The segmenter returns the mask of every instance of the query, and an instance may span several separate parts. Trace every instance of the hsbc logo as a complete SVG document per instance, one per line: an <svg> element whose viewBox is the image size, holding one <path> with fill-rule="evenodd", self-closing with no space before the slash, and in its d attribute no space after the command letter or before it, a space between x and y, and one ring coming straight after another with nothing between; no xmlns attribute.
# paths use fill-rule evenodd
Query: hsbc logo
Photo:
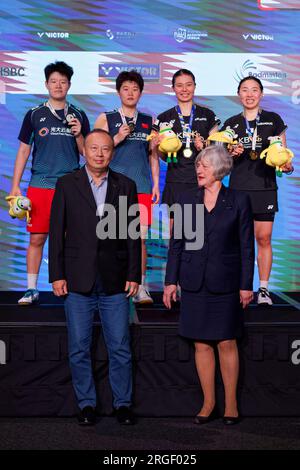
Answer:
<svg viewBox="0 0 300 470"><path fill-rule="evenodd" d="M274 40L274 36L273 35L265 34L252 34L248 33L250 34L244 34L242 35L244 39L245 40L262 41L272 41Z"/></svg>
<svg viewBox="0 0 300 470"><path fill-rule="evenodd" d="M25 68L21 67L9 67L3 66L5 67L0 67L0 76L3 77L7 77L24 76L25 74Z"/></svg>
<svg viewBox="0 0 300 470"><path fill-rule="evenodd" d="M67 32L37 32L37 36L38 34L39 38L43 38L44 36L50 39L65 39L69 38L69 33Z"/></svg>
<svg viewBox="0 0 300 470"><path fill-rule="evenodd" d="M98 73L99 81L103 78L108 79L116 79L121 72L126 71L134 70L142 75L143 79L150 82L158 82L160 79L160 64L132 64L118 63L120 64L112 63L103 63L99 65Z"/></svg>

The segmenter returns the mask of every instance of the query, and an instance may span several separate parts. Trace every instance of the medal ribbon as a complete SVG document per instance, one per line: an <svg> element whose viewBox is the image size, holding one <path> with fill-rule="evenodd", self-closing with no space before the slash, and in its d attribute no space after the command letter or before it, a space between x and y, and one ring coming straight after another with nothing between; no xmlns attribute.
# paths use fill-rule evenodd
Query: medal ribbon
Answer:
<svg viewBox="0 0 300 470"><path fill-rule="evenodd" d="M189 124L187 125L184 120L184 118L180 108L178 104L175 108L177 112L179 118L183 133L183 137L187 136L186 137L186 148L190 148L191 142L192 125L196 107L195 105L192 105L191 113L190 115Z"/></svg>
<svg viewBox="0 0 300 470"><path fill-rule="evenodd" d="M246 131L248 135L252 141L252 151L255 151L256 147L257 134L257 130L258 124L260 120L261 114L261 112L259 112L256 117L255 122L256 120L255 128L253 132L254 133L252 133L249 122L244 115L244 119L246 128Z"/></svg>
<svg viewBox="0 0 300 470"><path fill-rule="evenodd" d="M68 110L69 106L68 102L65 103L64 108L64 120L58 115L50 102L51 101L47 101L46 103L45 101L45 106L47 106L52 114L58 119L64 123L66 123L66 117L68 113Z"/></svg>
<svg viewBox="0 0 300 470"><path fill-rule="evenodd" d="M126 118L123 111L122 107L121 106L118 110L119 113L121 117L122 123L128 125ZM138 116L138 112L136 109L133 117L132 120L134 124L135 127L137 120Z"/></svg>

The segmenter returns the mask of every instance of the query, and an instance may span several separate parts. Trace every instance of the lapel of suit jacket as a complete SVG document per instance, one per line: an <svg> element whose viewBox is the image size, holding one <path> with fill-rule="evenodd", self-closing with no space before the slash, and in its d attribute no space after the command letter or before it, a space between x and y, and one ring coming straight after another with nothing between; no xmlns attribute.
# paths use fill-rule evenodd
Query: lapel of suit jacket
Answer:
<svg viewBox="0 0 300 470"><path fill-rule="evenodd" d="M199 187L197 192L196 195L196 204L204 204L204 189L203 187Z"/></svg>
<svg viewBox="0 0 300 470"><path fill-rule="evenodd" d="M76 183L79 190L83 197L87 202L94 212L96 215L96 208L97 210L96 204L89 180L88 176L84 165L78 172L75 177Z"/></svg>
<svg viewBox="0 0 300 470"><path fill-rule="evenodd" d="M213 210L213 218L211 221L207 234L211 233L215 226L216 222L219 222L225 210L228 205L228 191L226 187L222 184L222 185L217 198L216 204Z"/></svg>
<svg viewBox="0 0 300 470"><path fill-rule="evenodd" d="M204 189L203 187L199 187L196 193L195 202L196 200L196 205L194 206L193 215L193 219L192 226L194 231L196 230L197 226L196 217L197 219L196 206L199 205L203 205L204 207ZM204 230L206 229L205 224L205 220L204 223Z"/></svg>
<svg viewBox="0 0 300 470"><path fill-rule="evenodd" d="M118 205L119 187L117 178L115 172L110 169L109 168L108 179L107 192L105 202L105 204L110 204L117 208Z"/></svg>

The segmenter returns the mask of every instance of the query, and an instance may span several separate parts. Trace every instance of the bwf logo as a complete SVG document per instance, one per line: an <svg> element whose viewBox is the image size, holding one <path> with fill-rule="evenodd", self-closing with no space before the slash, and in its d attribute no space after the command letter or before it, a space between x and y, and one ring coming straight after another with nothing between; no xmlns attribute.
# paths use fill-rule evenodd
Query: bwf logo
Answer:
<svg viewBox="0 0 300 470"><path fill-rule="evenodd" d="M2 340L0 340L0 365L5 365L6 363L6 343Z"/></svg>

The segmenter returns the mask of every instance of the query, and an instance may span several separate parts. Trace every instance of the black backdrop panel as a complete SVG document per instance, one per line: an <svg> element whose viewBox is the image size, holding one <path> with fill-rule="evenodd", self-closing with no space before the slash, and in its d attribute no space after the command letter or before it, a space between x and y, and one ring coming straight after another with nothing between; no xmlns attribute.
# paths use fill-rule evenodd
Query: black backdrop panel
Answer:
<svg viewBox="0 0 300 470"><path fill-rule="evenodd" d="M72 416L78 411L72 386L67 354L67 337L65 327L61 326L41 327L0 327L1 362L0 369L0 416ZM132 327L132 344L134 359L134 409L137 414L143 416L194 416L201 407L202 397L195 368L193 354L193 346L177 335L177 326L136 326ZM239 400L241 414L245 416L300 416L300 377L296 346L300 336L300 326L250 326L246 328L245 335L240 347L241 369L239 387ZM108 377L107 356L100 327L96 327L93 342L95 378L99 401L99 412L106 415L112 413L112 400ZM216 384L219 409L223 413L224 402L222 382L218 370Z"/></svg>

